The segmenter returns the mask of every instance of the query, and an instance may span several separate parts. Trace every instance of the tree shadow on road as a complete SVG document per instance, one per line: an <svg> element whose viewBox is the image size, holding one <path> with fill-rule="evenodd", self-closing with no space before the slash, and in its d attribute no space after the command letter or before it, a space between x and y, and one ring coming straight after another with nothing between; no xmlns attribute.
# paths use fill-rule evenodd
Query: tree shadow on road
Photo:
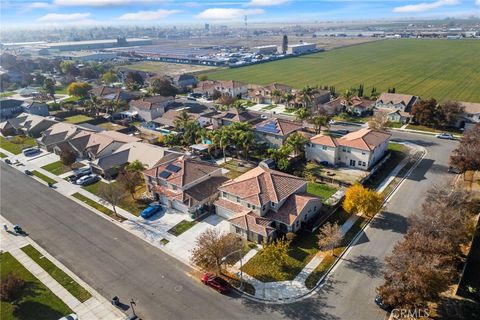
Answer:
<svg viewBox="0 0 480 320"><path fill-rule="evenodd" d="M406 179L408 179L414 181L419 181L426 180L426 179L425 175L427 171L429 171L435 161L432 159L423 159L412 172Z"/></svg>
<svg viewBox="0 0 480 320"><path fill-rule="evenodd" d="M330 313L335 307L331 305L326 301L328 293L333 293L334 286L342 283L342 281L328 280L322 287L322 288L310 297L298 302L283 304L267 304L246 299L244 299L243 304L248 310L254 314L254 318L276 318L273 314L277 313L286 318L296 320L340 320L340 318Z"/></svg>
<svg viewBox="0 0 480 320"><path fill-rule="evenodd" d="M385 211L378 215L369 224L370 228L385 230L389 230L397 233L406 234L409 225L407 218L401 215L391 212Z"/></svg>
<svg viewBox="0 0 480 320"><path fill-rule="evenodd" d="M361 255L350 259L342 259L347 262L347 267L351 269L359 272L365 274L371 278L379 278L382 274L383 262L379 261L378 257L366 255Z"/></svg>

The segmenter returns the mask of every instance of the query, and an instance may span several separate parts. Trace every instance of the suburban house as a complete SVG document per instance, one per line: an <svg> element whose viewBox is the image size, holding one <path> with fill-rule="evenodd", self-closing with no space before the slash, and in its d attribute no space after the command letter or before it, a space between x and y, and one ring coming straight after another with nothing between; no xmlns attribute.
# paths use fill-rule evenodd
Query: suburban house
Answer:
<svg viewBox="0 0 480 320"><path fill-rule="evenodd" d="M192 120L196 120L203 126L211 124L211 119L208 115L216 111L215 110L206 105L201 104L196 102L190 102L186 101L182 102L176 101L168 105L168 110L161 116L157 118L153 119L152 123L153 122L160 125L164 127L175 127L174 123L177 118L182 110L186 110L188 115Z"/></svg>
<svg viewBox="0 0 480 320"><path fill-rule="evenodd" d="M315 110L321 114L325 114L331 116L336 115L344 111L345 111L346 107L345 108L346 102L342 97L338 97L336 98L331 100L323 104L317 106L317 110Z"/></svg>
<svg viewBox="0 0 480 320"><path fill-rule="evenodd" d="M24 112L31 114L42 116L49 116L49 112L47 103L35 102L24 102L22 105Z"/></svg>
<svg viewBox="0 0 480 320"><path fill-rule="evenodd" d="M82 129L77 126L73 124L63 122L59 122L54 124L46 130L41 133L41 137L37 139L37 143L39 147L46 150L50 152L55 152L55 147L61 144L66 143L69 139L82 130Z"/></svg>
<svg viewBox="0 0 480 320"><path fill-rule="evenodd" d="M405 124L410 122L413 118L413 117L410 113L403 111L399 110L385 109L377 109L373 112L376 114L377 113L382 113L386 114L388 122L393 122Z"/></svg>
<svg viewBox="0 0 480 320"><path fill-rule="evenodd" d="M126 91L120 88L107 86L99 86L89 90L90 94L100 100L105 100L117 102L118 101L123 101L128 102L132 100L140 97L140 93L136 92Z"/></svg>
<svg viewBox="0 0 480 320"><path fill-rule="evenodd" d="M213 81L205 80L207 81L202 81L198 83L196 88L194 89L194 93L200 93L208 97L212 95L216 91L220 92L221 94L225 94L234 97L240 98L248 93L248 85L242 82L231 80L217 81Z"/></svg>
<svg viewBox="0 0 480 320"><path fill-rule="evenodd" d="M236 108L230 108L227 110L222 112L222 111L204 115L205 118L210 118L211 120L212 128L217 128L222 126L229 125L235 122L245 122L250 123L260 118L260 114L255 113L245 110L240 110Z"/></svg>
<svg viewBox="0 0 480 320"><path fill-rule="evenodd" d="M25 101L20 100L5 98L4 99L0 99L0 120L4 120L16 117L17 116L24 111L22 105Z"/></svg>
<svg viewBox="0 0 480 320"><path fill-rule="evenodd" d="M16 135L21 134L29 136L36 138L40 137L42 132L46 130L56 123L57 121L48 119L44 117L36 115L26 113L22 113L15 118L12 118L5 121L0 124L0 130L3 135Z"/></svg>
<svg viewBox="0 0 480 320"><path fill-rule="evenodd" d="M292 93L293 88L287 85L281 84L275 82L271 84L266 86L254 85L250 87L248 94L249 99L254 102L264 104L268 104L277 103L282 100L282 95Z"/></svg>
<svg viewBox="0 0 480 320"><path fill-rule="evenodd" d="M218 187L229 179L222 175L222 168L207 162L185 156L181 156L145 171L144 174L148 192L157 200L162 204L185 213L189 213L194 219L202 214L213 202L218 196Z"/></svg>
<svg viewBox="0 0 480 320"><path fill-rule="evenodd" d="M458 102L463 108L464 109L463 113L459 116L457 121L458 122L454 125L459 128L463 128L466 130L470 129L472 127L478 123L480 123L480 103L466 102Z"/></svg>
<svg viewBox="0 0 480 320"><path fill-rule="evenodd" d="M303 125L301 123L279 118L272 118L263 121L255 125L255 129L254 133L258 141L266 143L271 147L278 148L282 146L284 142L290 134L299 130L303 129Z"/></svg>
<svg viewBox="0 0 480 320"><path fill-rule="evenodd" d="M177 87L183 89L194 86L198 83L196 77L190 74L180 74L172 77L172 84Z"/></svg>
<svg viewBox="0 0 480 320"><path fill-rule="evenodd" d="M159 117L164 114L168 105L174 102L175 98L172 96L166 96L156 95L156 96L141 98L142 99L133 100L129 102L130 112L136 114L140 119L148 122L154 119Z"/></svg>
<svg viewBox="0 0 480 320"><path fill-rule="evenodd" d="M91 132L91 131L82 130L68 140L68 144L73 152L74 151L79 158L87 158L93 160L113 153L121 146L126 143L140 141L141 139L114 131ZM55 147L56 153L61 152Z"/></svg>
<svg viewBox="0 0 480 320"><path fill-rule="evenodd" d="M131 69L127 67L120 67L118 68L117 69L117 75L120 82L124 83L129 73L136 73L140 75L144 81L156 75L155 74L155 73L137 70Z"/></svg>
<svg viewBox="0 0 480 320"><path fill-rule="evenodd" d="M130 142L122 145L114 152L96 159L90 162L91 167L93 172L101 175L107 178L115 177L124 166L137 160L141 162L147 169L152 168L163 161L171 160L180 156L179 152L174 152L166 148L142 142Z"/></svg>
<svg viewBox="0 0 480 320"><path fill-rule="evenodd" d="M368 170L374 166L384 156L388 149L389 141L391 134L366 128L363 128L357 131L352 132L340 138L319 134L311 138L307 144L306 149L306 157L308 161L314 161L318 163L324 163L334 166L339 165L352 167L364 170Z"/></svg>
<svg viewBox="0 0 480 320"><path fill-rule="evenodd" d="M364 116L371 112L375 104L375 101L369 100L355 96L348 101L345 101L344 104L346 107L347 111L351 112L357 116Z"/></svg>
<svg viewBox="0 0 480 320"><path fill-rule="evenodd" d="M315 217L321 207L320 199L306 193L307 183L305 179L270 169L266 166L261 165L225 183L219 187L220 196L214 203L217 214L227 219L230 223L232 232L240 235L250 241L261 243L275 238L277 231L284 233L291 232L297 232L305 222Z"/></svg>
<svg viewBox="0 0 480 320"><path fill-rule="evenodd" d="M411 112L413 106L419 101L419 97L411 95L392 93L387 93L383 92L378 98L375 103L375 108L382 109L399 110L403 112Z"/></svg>

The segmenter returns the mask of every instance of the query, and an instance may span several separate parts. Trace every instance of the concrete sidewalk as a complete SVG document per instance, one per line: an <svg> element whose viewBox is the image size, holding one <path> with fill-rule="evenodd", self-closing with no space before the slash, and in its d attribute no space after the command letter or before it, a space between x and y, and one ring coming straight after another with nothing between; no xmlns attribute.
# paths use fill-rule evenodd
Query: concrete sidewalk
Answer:
<svg viewBox="0 0 480 320"><path fill-rule="evenodd" d="M98 319L102 320L125 319L125 314L115 307L107 300L53 257L46 252L28 237L19 236L2 231L0 236L1 242L1 250L8 252L57 296L71 309L75 312L80 319ZM69 292L53 278L41 267L20 249L29 244L36 248L42 255L53 263L89 292L92 296L91 298L82 303ZM6 223L10 226L13 225L0 215L0 223Z"/></svg>

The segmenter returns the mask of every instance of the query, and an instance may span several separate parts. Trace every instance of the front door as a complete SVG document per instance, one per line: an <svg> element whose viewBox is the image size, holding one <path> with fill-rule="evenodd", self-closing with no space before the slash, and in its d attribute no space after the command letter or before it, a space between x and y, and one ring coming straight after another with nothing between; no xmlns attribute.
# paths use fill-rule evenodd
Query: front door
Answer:
<svg viewBox="0 0 480 320"><path fill-rule="evenodd" d="M356 161L354 160L350 160L350 166L354 166L353 167L356 165Z"/></svg>

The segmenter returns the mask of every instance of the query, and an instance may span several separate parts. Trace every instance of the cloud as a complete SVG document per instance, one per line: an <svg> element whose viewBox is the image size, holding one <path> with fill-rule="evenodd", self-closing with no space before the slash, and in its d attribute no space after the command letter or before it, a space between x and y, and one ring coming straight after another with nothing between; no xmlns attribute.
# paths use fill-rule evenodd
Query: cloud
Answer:
<svg viewBox="0 0 480 320"><path fill-rule="evenodd" d="M256 7L267 7L280 5L285 4L291 1L292 0L252 0L246 5Z"/></svg>
<svg viewBox="0 0 480 320"><path fill-rule="evenodd" d="M194 17L199 19L210 20L222 20L226 21L231 20L237 20L242 19L246 15L258 15L266 12L262 9L248 9L226 8L211 8L203 11Z"/></svg>
<svg viewBox="0 0 480 320"><path fill-rule="evenodd" d="M427 3L427 2L420 3L418 4L414 4L397 7L393 8L393 12L400 13L421 12L430 10L438 8L443 6L450 5L455 5L459 3L459 0L438 0L436 1Z"/></svg>
<svg viewBox="0 0 480 320"><path fill-rule="evenodd" d="M127 21L142 21L159 20L165 18L170 15L180 12L179 10L168 10L158 9L160 10L152 11L141 11L134 13L128 13L121 15L123 16L118 17L118 20Z"/></svg>
<svg viewBox="0 0 480 320"><path fill-rule="evenodd" d="M480 0L476 0L476 2L475 2L477 6L480 6Z"/></svg>
<svg viewBox="0 0 480 320"><path fill-rule="evenodd" d="M50 13L36 19L39 22L56 23L75 22L75 23L87 20L90 16L90 13L76 13L66 14Z"/></svg>
<svg viewBox="0 0 480 320"><path fill-rule="evenodd" d="M54 5L63 6L87 6L94 7L121 6L134 4L142 2L151 2L154 0L54 0L53 3Z"/></svg>
<svg viewBox="0 0 480 320"><path fill-rule="evenodd" d="M20 13L25 13L35 9L47 9L54 8L55 6L47 2L34 2L30 3L21 10Z"/></svg>

